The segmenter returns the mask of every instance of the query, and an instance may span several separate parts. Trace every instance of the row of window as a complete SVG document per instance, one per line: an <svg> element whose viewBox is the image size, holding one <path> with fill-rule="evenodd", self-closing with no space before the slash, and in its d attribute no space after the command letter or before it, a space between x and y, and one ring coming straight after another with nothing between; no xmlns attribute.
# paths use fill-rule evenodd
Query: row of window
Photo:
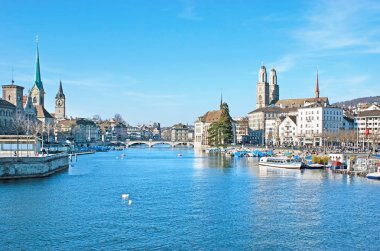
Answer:
<svg viewBox="0 0 380 251"><path fill-rule="evenodd" d="M0 116L4 116L9 117L13 116L13 112L8 110L0 110Z"/></svg>
<svg viewBox="0 0 380 251"><path fill-rule="evenodd" d="M325 115L342 115L342 111L330 110L324 110L323 113ZM305 114L306 115L314 114L314 113L313 109L312 111L305 111L304 115ZM316 110L315 114L319 114L319 110ZM303 112L301 111L300 110L300 115L303 115Z"/></svg>

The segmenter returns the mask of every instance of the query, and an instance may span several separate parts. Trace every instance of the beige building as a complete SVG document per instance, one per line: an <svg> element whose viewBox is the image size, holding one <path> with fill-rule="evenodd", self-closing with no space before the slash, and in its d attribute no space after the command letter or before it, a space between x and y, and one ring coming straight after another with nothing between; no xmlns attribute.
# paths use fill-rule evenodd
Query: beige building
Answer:
<svg viewBox="0 0 380 251"><path fill-rule="evenodd" d="M171 141L180 141L184 142L188 141L188 130L189 132L188 126L181 124L183 123L179 123L173 126L172 125L171 132Z"/></svg>
<svg viewBox="0 0 380 251"><path fill-rule="evenodd" d="M233 118L236 123L236 142L239 144L244 143L244 137L247 137L249 134L249 121L248 117L241 117L237 118Z"/></svg>
<svg viewBox="0 0 380 251"><path fill-rule="evenodd" d="M210 111L198 118L198 119L195 123L195 130L194 147L208 146L208 130L211 124L215 122L218 122L222 113L222 110L213 110L215 111Z"/></svg>
<svg viewBox="0 0 380 251"><path fill-rule="evenodd" d="M65 119L66 117L66 102L65 95L63 91L62 83L60 80L59 88L55 98L55 119L60 120Z"/></svg>
<svg viewBox="0 0 380 251"><path fill-rule="evenodd" d="M248 114L248 118L249 126L250 130L265 130L265 121L268 119L275 119L281 116L285 116L287 112L286 110L276 106L267 106L269 107L265 107L259 108L249 113Z"/></svg>
<svg viewBox="0 0 380 251"><path fill-rule="evenodd" d="M77 118L75 119L71 119L61 120L57 122L56 133L56 137L58 142L64 142L69 141L76 144L86 144L95 142L99 140L99 129L97 125L91 120L83 118Z"/></svg>
<svg viewBox="0 0 380 251"><path fill-rule="evenodd" d="M3 95L2 96L3 100L5 100L12 104L16 107L16 112L20 114L23 113L23 93L24 87L16 85L15 85L13 80L12 79L12 84L8 85L3 85L2 88Z"/></svg>
<svg viewBox="0 0 380 251"><path fill-rule="evenodd" d="M271 69L269 79L269 84L267 80L267 75L266 68L263 64L259 71L259 76L256 88L256 108L262 108L272 104L275 104L279 99L279 86L277 83L277 74L275 69Z"/></svg>

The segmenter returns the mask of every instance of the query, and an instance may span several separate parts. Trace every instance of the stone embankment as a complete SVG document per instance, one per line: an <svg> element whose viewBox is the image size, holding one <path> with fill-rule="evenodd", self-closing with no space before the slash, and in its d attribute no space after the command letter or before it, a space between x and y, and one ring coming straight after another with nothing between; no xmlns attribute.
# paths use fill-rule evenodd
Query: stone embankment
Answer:
<svg viewBox="0 0 380 251"><path fill-rule="evenodd" d="M69 166L69 161L68 154L64 153L56 154L43 157L0 157L0 179L12 179L31 178L35 178L48 176L54 173L67 169Z"/></svg>

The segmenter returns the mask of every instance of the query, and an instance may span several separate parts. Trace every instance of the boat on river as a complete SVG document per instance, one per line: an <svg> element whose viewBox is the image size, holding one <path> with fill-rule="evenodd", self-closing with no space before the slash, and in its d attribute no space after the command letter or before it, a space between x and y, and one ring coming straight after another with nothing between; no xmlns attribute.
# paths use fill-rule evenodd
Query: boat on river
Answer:
<svg viewBox="0 0 380 251"><path fill-rule="evenodd" d="M286 157L262 157L259 162L259 166L266 166L282 168L289 169L300 169L304 168L304 166L302 162L290 159Z"/></svg>
<svg viewBox="0 0 380 251"><path fill-rule="evenodd" d="M377 172L367 174L366 178L367 177L369 179L376 179L380 180L380 172L379 171Z"/></svg>
<svg viewBox="0 0 380 251"><path fill-rule="evenodd" d="M321 169L325 168L325 165L317 163L311 163L313 164L309 164L305 167L308 169Z"/></svg>

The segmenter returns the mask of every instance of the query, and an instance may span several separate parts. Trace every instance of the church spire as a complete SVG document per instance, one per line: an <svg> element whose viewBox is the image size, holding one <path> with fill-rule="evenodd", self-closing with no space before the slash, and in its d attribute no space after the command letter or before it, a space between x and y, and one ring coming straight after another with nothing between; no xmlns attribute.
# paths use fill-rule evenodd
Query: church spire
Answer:
<svg viewBox="0 0 380 251"><path fill-rule="evenodd" d="M36 40L37 44L36 61L36 65L35 80L35 84L39 90L43 89L43 85L42 83L40 69L39 55L38 40L38 36Z"/></svg>
<svg viewBox="0 0 380 251"><path fill-rule="evenodd" d="M319 89L318 74L318 67L317 69L317 73L316 84L316 88L315 92L316 94L316 98L319 98L320 93Z"/></svg>
<svg viewBox="0 0 380 251"><path fill-rule="evenodd" d="M59 89L56 96L56 99L61 98L65 98L65 96L63 92L62 83L60 79L60 82Z"/></svg>
<svg viewBox="0 0 380 251"><path fill-rule="evenodd" d="M220 109L222 109L223 105L222 93L222 89L221 91L221 95L220 104Z"/></svg>

